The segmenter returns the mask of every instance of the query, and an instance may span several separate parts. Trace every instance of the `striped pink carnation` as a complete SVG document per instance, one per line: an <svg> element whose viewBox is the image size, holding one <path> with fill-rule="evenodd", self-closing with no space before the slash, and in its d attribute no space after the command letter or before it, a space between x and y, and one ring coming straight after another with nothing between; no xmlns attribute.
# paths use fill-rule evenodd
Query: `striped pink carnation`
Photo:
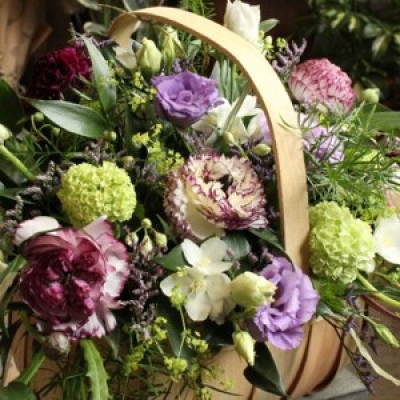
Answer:
<svg viewBox="0 0 400 400"><path fill-rule="evenodd" d="M321 103L332 110L340 110L347 113L355 103L356 97L355 91L352 87L352 82L349 76L337 66L333 64L327 59L312 59L298 65L289 78L288 85L293 95L299 102L307 104Z"/></svg>
<svg viewBox="0 0 400 400"><path fill-rule="evenodd" d="M259 178L252 168L252 164L248 159L236 157L227 158L223 155L211 154L201 154L189 158L181 168L170 172L167 178L165 201L166 212L177 233L185 237L202 240L212 235L220 236L227 230L241 230L251 228L261 228L266 227L268 223L265 210L266 198L262 184Z"/></svg>

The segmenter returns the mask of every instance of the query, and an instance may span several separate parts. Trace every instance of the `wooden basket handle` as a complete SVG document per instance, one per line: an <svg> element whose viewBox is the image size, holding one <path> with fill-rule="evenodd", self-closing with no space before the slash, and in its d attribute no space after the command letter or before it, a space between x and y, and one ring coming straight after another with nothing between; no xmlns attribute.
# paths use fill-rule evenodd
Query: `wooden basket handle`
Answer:
<svg viewBox="0 0 400 400"><path fill-rule="evenodd" d="M291 101L280 79L263 55L252 45L243 38L211 20L204 18L193 13L178 9L165 7L154 7L124 14L118 17L113 23L109 31L110 36L120 45L127 46L130 38L137 26L138 20L159 22L179 28L193 35L211 45L234 62L246 77L267 117L272 135L277 174L282 237L285 249L294 262L307 273L308 267L307 239L309 227L308 220L308 202L305 170L302 141L298 128L296 115Z"/></svg>

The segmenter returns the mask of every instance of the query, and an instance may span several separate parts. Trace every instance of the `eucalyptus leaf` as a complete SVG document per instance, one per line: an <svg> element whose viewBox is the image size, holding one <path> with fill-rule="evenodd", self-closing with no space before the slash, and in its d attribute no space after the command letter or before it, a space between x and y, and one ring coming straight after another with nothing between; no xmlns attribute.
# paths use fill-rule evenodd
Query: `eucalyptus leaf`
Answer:
<svg viewBox="0 0 400 400"><path fill-rule="evenodd" d="M177 271L179 267L183 267L186 264L181 247L182 246L175 246L167 255L160 257L156 258L155 261L165 268L169 270L169 271L176 272Z"/></svg>
<svg viewBox="0 0 400 400"><path fill-rule="evenodd" d="M44 114L52 122L69 132L85 137L95 139L103 136L104 132L108 127L106 120L98 113L89 107L67 102L60 100L28 100L30 104Z"/></svg>
<svg viewBox="0 0 400 400"><path fill-rule="evenodd" d="M92 64L92 68L95 85L99 95L99 99L105 113L108 115L115 109L117 97L116 94L116 87L114 83L110 69L104 57L91 40L87 38L83 38L87 48Z"/></svg>
<svg viewBox="0 0 400 400"><path fill-rule="evenodd" d="M102 356L100 354L93 341L89 340L83 340L79 343L83 350L85 361L86 359L87 370L86 375L89 379L89 386L91 394L91 400L105 400L109 398L110 394L109 395L107 380L108 382L108 376L106 371L104 367Z"/></svg>
<svg viewBox="0 0 400 400"><path fill-rule="evenodd" d="M24 116L24 112L22 104L20 100L16 94L8 84L4 80L0 79L0 101L1 107L0 120L0 124L4 125L9 129L14 132L18 132L18 123Z"/></svg>
<svg viewBox="0 0 400 400"><path fill-rule="evenodd" d="M255 386L265 391L281 396L286 396L286 392L281 378L275 362L270 351L265 343L256 343L255 347L256 357L254 366L248 366L243 373L247 380Z"/></svg>
<svg viewBox="0 0 400 400"><path fill-rule="evenodd" d="M227 235L226 235L223 239L225 243L228 247L230 251L233 255L236 260L239 260L247 256L250 251L250 246L247 240L243 234L237 233L231 233Z"/></svg>
<svg viewBox="0 0 400 400"><path fill-rule="evenodd" d="M0 389L0 400L36 400L36 396L30 388L24 384L19 382L12 382L6 387Z"/></svg>

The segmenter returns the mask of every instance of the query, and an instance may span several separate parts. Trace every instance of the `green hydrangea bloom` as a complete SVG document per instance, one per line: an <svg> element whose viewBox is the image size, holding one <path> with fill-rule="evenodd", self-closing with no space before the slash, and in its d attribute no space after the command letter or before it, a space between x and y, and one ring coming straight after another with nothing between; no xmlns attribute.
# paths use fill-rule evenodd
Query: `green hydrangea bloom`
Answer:
<svg viewBox="0 0 400 400"><path fill-rule="evenodd" d="M135 189L126 171L110 162L104 162L103 166L99 167L85 163L72 166L62 178L61 187L57 195L61 202L64 209L72 224L77 227L83 227L99 217L105 215L112 221L125 221L130 219L136 206L136 196Z"/></svg>
<svg viewBox="0 0 400 400"><path fill-rule="evenodd" d="M310 252L310 265L313 272L317 276L338 281L347 284L355 280L356 276L358 270L372 272L374 265L375 247L371 227L365 222L355 218L353 216L348 208L339 206L336 202L323 202L310 209L310 221L311 229L309 238Z"/></svg>

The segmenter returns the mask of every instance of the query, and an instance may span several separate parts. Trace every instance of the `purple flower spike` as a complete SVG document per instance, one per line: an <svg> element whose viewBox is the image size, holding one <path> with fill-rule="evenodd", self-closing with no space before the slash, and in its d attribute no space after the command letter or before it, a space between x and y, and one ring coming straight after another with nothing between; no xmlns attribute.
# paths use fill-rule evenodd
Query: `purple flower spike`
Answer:
<svg viewBox="0 0 400 400"><path fill-rule="evenodd" d="M255 316L252 320L247 321L248 330L257 341L269 341L276 347L283 350L290 350L299 346L303 337L303 330L302 325L310 320L314 316L319 299L317 292L313 288L310 278L299 269L290 264L288 260L280 257L273 258L272 263L263 269L260 274L278 287L275 296L275 301L268 305L259 307Z"/></svg>

